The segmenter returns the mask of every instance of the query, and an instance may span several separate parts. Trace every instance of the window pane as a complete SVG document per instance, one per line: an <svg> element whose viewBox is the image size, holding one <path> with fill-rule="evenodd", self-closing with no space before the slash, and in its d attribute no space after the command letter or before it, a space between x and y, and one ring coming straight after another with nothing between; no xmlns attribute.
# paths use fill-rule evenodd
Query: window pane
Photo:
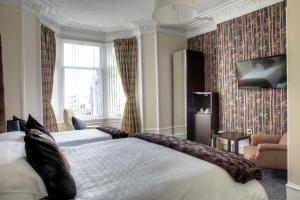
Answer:
<svg viewBox="0 0 300 200"><path fill-rule="evenodd" d="M83 116L103 116L103 97L101 71L99 70L90 70L74 69L70 69L66 68L64 71L65 77L65 107L73 110L75 114Z"/></svg>
<svg viewBox="0 0 300 200"><path fill-rule="evenodd" d="M70 44L65 43L64 46L64 66L73 66L73 46L74 45Z"/></svg>
<svg viewBox="0 0 300 200"><path fill-rule="evenodd" d="M75 67L85 67L96 68L100 67L100 47L96 46L92 46L79 44L75 44L65 43L64 46L64 66Z"/></svg>

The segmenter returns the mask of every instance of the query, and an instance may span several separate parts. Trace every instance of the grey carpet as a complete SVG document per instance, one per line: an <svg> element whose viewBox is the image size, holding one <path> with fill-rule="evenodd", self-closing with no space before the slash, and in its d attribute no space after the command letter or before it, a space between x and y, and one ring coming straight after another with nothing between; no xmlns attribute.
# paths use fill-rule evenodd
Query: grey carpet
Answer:
<svg viewBox="0 0 300 200"><path fill-rule="evenodd" d="M281 170L275 170L267 169L263 169L263 175L261 183L263 186L268 196L269 200L286 200L286 188L285 186L287 182L287 171Z"/></svg>

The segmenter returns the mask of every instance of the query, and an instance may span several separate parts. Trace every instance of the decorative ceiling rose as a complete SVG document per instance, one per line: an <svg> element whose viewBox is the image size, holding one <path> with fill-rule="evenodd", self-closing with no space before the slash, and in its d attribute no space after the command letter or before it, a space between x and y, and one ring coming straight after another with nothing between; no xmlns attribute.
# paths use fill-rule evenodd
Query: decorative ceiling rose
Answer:
<svg viewBox="0 0 300 200"><path fill-rule="evenodd" d="M196 0L156 0L154 10L152 16L155 21L161 24L184 24L189 22L197 16L197 5L195 1Z"/></svg>

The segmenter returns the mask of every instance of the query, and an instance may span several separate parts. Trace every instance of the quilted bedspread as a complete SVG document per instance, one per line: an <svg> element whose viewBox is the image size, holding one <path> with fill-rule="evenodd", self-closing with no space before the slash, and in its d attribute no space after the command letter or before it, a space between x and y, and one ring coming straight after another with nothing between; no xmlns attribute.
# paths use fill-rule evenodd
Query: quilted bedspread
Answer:
<svg viewBox="0 0 300 200"><path fill-rule="evenodd" d="M63 150L71 165L71 172L76 182L77 192L76 200L267 200L266 193L260 184L255 180L250 181L245 184L237 183L230 177L226 171L216 165L174 150L166 147L135 138L124 138L87 144L79 146L69 147L64 148Z"/></svg>
<svg viewBox="0 0 300 200"><path fill-rule="evenodd" d="M249 181L254 179L261 180L262 176L262 172L260 168L256 167L254 163L238 155L224 151L218 150L212 147L208 146L195 142L170 136L166 136L158 134L144 133L130 134L115 128L107 127L109 128L101 128L101 131L111 134L113 138L135 137L146 141L164 146L187 154L206 161L216 165L222 168L237 182L241 183L245 183Z"/></svg>

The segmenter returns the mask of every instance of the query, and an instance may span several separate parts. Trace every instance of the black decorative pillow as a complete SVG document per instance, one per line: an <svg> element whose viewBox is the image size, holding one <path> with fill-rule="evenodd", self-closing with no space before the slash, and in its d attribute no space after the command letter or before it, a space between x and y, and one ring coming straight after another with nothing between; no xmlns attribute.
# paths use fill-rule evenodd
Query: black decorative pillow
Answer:
<svg viewBox="0 0 300 200"><path fill-rule="evenodd" d="M98 127L97 129L111 135L113 139L126 138L130 137L131 135L130 133L123 131L117 128L111 127Z"/></svg>
<svg viewBox="0 0 300 200"><path fill-rule="evenodd" d="M42 125L34 118L29 114L27 121L26 127L27 131L30 131L31 129L35 129L40 131L48 135L54 140L54 139L51 135L48 129L47 129Z"/></svg>
<svg viewBox="0 0 300 200"><path fill-rule="evenodd" d="M86 129L86 124L81 120L77 118L73 117L72 118L72 122L73 126L75 129L76 130L81 130Z"/></svg>
<svg viewBox="0 0 300 200"><path fill-rule="evenodd" d="M20 129L22 131L26 131L26 126L27 122L24 120L15 116L13 116L13 120L15 121L19 121Z"/></svg>
<svg viewBox="0 0 300 200"><path fill-rule="evenodd" d="M40 131L35 129L31 129L30 132L30 136L34 137L38 137L43 139L47 142L49 143L54 147L55 147L60 154L60 156L61 156L66 168L69 170L70 170L70 164L66 157L57 145L53 138L52 138L48 135Z"/></svg>
<svg viewBox="0 0 300 200"><path fill-rule="evenodd" d="M55 200L64 200L73 199L76 195L76 185L74 179L65 165L63 159L55 146L48 142L43 138L31 136L30 134L25 136L25 145L27 160L32 167L37 172L44 182L48 193L48 199Z"/></svg>

